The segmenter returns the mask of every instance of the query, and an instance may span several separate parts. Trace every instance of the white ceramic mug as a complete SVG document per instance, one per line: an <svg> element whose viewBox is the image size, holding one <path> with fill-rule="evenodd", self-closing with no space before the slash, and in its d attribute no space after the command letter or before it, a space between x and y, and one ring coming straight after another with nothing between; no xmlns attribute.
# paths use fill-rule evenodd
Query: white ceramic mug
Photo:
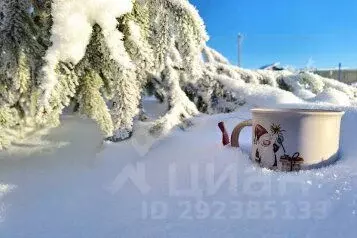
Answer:
<svg viewBox="0 0 357 238"><path fill-rule="evenodd" d="M231 145L234 147L239 147L239 135L241 130L247 126L252 126L252 146L251 159L266 168L284 171L294 171L326 165L338 159L339 149L340 129L341 119L344 113L343 111L333 111L316 109L271 109L257 108L252 110L252 119L242 122L235 127L231 136Z"/></svg>

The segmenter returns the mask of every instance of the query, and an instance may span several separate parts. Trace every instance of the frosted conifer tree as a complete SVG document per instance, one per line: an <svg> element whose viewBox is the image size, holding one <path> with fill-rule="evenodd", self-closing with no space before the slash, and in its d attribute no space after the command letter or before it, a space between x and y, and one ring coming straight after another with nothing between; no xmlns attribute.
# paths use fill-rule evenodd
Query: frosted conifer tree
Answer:
<svg viewBox="0 0 357 238"><path fill-rule="evenodd" d="M34 111L30 112L31 106L31 100L34 90L36 71L41 63L41 58L45 51L44 47L38 42L39 30L33 19L34 13L34 8L31 2L26 0L3 0L0 4L0 112L1 116L0 125L0 133L3 134L13 126L19 128L29 121L28 119L33 115ZM6 144L10 141L5 139L6 135L0 135L0 147Z"/></svg>

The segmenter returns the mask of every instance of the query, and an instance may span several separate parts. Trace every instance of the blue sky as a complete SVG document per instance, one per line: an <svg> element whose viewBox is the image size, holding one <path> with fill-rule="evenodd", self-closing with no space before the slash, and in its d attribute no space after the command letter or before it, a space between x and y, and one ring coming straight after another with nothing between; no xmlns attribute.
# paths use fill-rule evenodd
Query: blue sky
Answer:
<svg viewBox="0 0 357 238"><path fill-rule="evenodd" d="M195 5L205 22L210 38L209 45L223 54L233 63L237 63L237 36L240 31L244 37L242 47L242 66L248 68L256 68L274 62L280 62L283 66L287 65L299 68L309 65L320 68L336 67L340 61L343 67L357 68L357 0L340 0L336 1L326 0L189 0Z"/></svg>

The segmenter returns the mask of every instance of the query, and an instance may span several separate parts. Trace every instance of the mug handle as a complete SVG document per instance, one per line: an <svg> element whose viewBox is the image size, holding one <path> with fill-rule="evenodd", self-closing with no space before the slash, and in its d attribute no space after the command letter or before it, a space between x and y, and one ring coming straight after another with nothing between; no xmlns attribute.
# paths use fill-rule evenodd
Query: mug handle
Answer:
<svg viewBox="0 0 357 238"><path fill-rule="evenodd" d="M239 147L239 137L240 133L243 128L248 126L252 126L252 120L251 119L243 121L236 126L233 130L231 136L231 146L234 147Z"/></svg>

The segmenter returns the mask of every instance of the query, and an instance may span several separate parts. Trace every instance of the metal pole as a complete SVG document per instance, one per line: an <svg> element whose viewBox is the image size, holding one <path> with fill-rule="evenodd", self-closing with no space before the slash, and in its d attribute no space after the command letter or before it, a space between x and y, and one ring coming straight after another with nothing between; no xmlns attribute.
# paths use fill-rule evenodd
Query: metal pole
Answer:
<svg viewBox="0 0 357 238"><path fill-rule="evenodd" d="M242 36L239 32L238 37L238 66L241 67L241 46L242 40Z"/></svg>
<svg viewBox="0 0 357 238"><path fill-rule="evenodd" d="M339 63L338 77L338 80L341 81L341 63Z"/></svg>

